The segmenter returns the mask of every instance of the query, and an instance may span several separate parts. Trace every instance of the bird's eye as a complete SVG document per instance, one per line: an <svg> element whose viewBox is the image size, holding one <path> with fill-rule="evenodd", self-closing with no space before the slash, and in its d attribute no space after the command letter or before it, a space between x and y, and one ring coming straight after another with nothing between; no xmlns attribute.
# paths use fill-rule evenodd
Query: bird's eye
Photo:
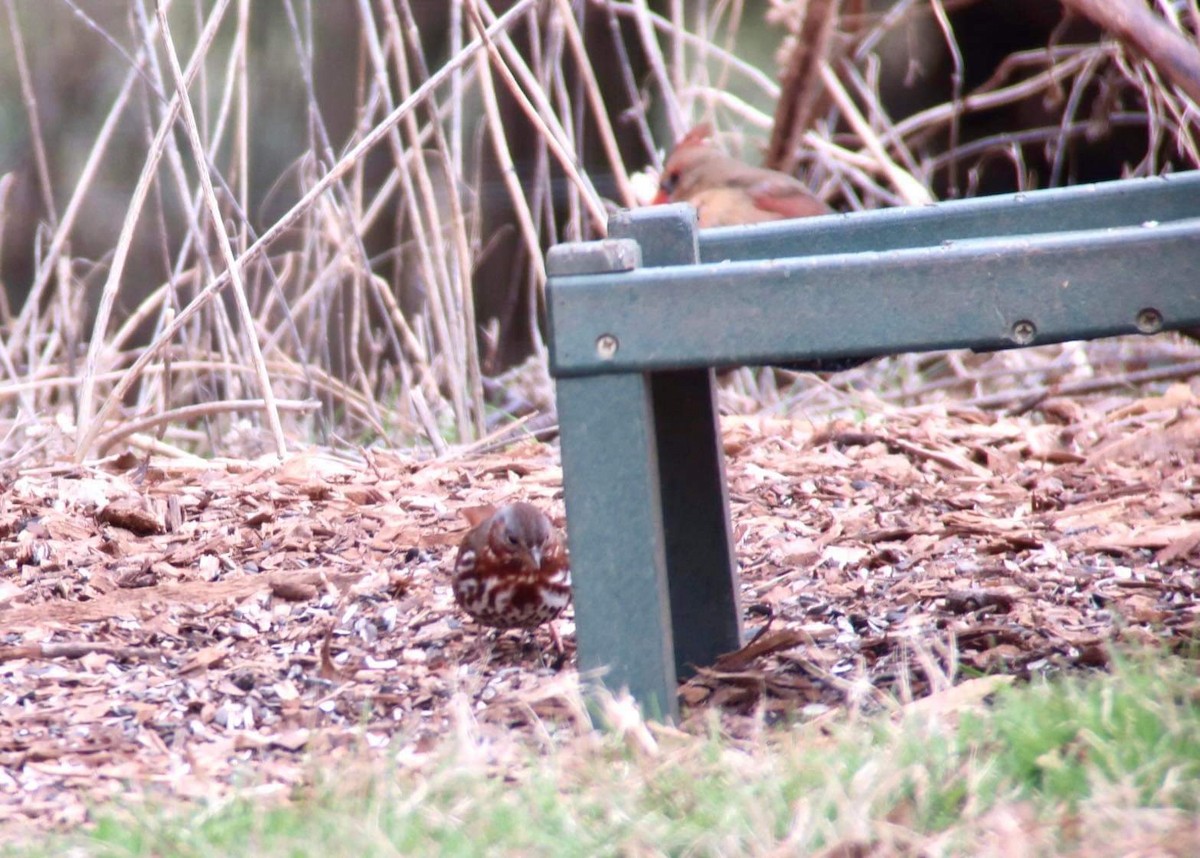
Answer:
<svg viewBox="0 0 1200 858"><path fill-rule="evenodd" d="M679 176L678 171L672 171L663 174L660 181L660 186L663 191L669 195L673 193L678 182Z"/></svg>
<svg viewBox="0 0 1200 858"><path fill-rule="evenodd" d="M516 547L518 543L518 540L515 534L511 533L507 533L505 536L506 543L510 546Z"/></svg>

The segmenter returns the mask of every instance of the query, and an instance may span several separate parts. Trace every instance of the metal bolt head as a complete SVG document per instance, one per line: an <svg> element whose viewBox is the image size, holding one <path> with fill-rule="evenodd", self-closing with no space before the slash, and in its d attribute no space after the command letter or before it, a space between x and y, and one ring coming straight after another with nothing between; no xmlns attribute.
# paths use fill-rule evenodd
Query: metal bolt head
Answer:
<svg viewBox="0 0 1200 858"><path fill-rule="evenodd" d="M1032 321L1026 320L1021 320L1013 324L1011 331L1011 337L1016 344L1021 345L1027 345L1033 342L1037 332L1036 326Z"/></svg>
<svg viewBox="0 0 1200 858"><path fill-rule="evenodd" d="M603 360L611 360L616 354L619 348L619 342L616 336L609 334L601 334L596 341L596 352L598 357Z"/></svg>
<svg viewBox="0 0 1200 858"><path fill-rule="evenodd" d="M1144 308L1137 313L1136 326L1140 333L1145 334L1153 334L1159 332L1162 328L1163 320L1162 315L1156 308Z"/></svg>

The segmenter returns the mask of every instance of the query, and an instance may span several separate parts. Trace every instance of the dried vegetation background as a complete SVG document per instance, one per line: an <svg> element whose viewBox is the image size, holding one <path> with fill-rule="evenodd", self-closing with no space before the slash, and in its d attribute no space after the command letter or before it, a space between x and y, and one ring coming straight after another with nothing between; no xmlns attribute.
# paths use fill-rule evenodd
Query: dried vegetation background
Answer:
<svg viewBox="0 0 1200 858"><path fill-rule="evenodd" d="M1157 46L1194 45L1200 17L1194 2L1154 4L1165 43L1099 33L1089 2L1021 4L1022 36L995 57L971 37L1014 15L1011 3L923 0L749 4L612 2L282 3L273 17L247 0L114 4L4 2L8 66L28 145L21 169L0 176L2 500L0 514L0 819L68 825L86 818L88 803L138 785L180 796L224 794L250 765L263 793L281 793L306 777L305 754L339 755L386 744L416 766L447 730L544 741L586 729L566 619L566 653L550 657L544 639L484 635L456 613L446 584L464 507L525 497L562 516L556 448L554 420L541 323L544 249L554 242L601 236L608 210L636 203L669 144L697 119L714 119L730 149L798 173L842 211L1200 166L1188 65L1155 63ZM964 671L1017 673L1102 666L1114 637L1181 645L1194 637L1198 419L1195 344L1167 336L981 356L959 353L893 357L826 380L740 369L722 389L744 601L756 640L683 687L692 720L714 704L734 734L770 719L842 706L886 706L947 687ZM68 105L46 97L57 38L91 61L79 78L93 130L87 148L68 148L54 132ZM299 108L288 134L257 124L293 95Z"/></svg>

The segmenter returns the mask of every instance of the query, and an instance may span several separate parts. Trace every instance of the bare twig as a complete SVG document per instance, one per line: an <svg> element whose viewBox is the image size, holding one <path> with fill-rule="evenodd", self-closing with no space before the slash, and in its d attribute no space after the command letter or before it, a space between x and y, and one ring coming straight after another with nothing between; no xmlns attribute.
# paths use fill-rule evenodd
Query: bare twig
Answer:
<svg viewBox="0 0 1200 858"><path fill-rule="evenodd" d="M933 201L932 194L911 175L898 166L887 154L879 138L858 110L827 63L822 60L818 65L819 73L838 108L870 153L876 160L880 168L907 203L911 205L922 205Z"/></svg>
<svg viewBox="0 0 1200 858"><path fill-rule="evenodd" d="M1182 363L1169 367L1128 372L1106 374L1102 377L1053 385L1040 385L1036 387L1009 390L968 399L964 405L981 408L994 408L1030 400L1040 401L1049 396L1077 396L1169 380L1194 377L1200 370L1200 360Z"/></svg>
<svg viewBox="0 0 1200 858"><path fill-rule="evenodd" d="M323 194L358 164L362 157L390 132L392 128L421 103L457 68L473 59L476 53L483 48L483 43L477 38L467 45L462 54L451 59L376 125L355 145L348 150L327 172L310 187L298 201L237 258L237 265L243 265L255 258L306 215ZM98 425L107 420L146 364L153 360L158 350L170 342L198 311L208 304L229 282L228 270L208 283L178 315L172 323L163 327L154 340L133 363L109 396L95 417L94 424ZM503 31L535 4L537 0L519 0L487 28L490 35Z"/></svg>
<svg viewBox="0 0 1200 858"><path fill-rule="evenodd" d="M174 423L204 418L226 413L265 412L269 406L265 400L232 400L226 399L217 402L203 403L176 408L141 419L124 421L111 433L97 443L98 454L104 457L112 446L132 435L142 433ZM318 403L306 401L275 400L271 405L280 411L303 413L311 412L318 407Z"/></svg>
<svg viewBox="0 0 1200 858"><path fill-rule="evenodd" d="M1143 54L1189 97L1195 104L1200 105L1200 52L1195 44L1156 15L1140 0L1062 0L1063 5L1085 16Z"/></svg>
<svg viewBox="0 0 1200 858"><path fill-rule="evenodd" d="M262 355L257 329L248 301L241 271L235 258L230 238L224 227L220 209L208 170L204 147L188 95L186 79L180 66L162 0L157 0L156 10L168 58L182 108L189 140L199 173L213 226L231 281L235 298L265 404L267 420L274 438L277 456L286 456L287 443L277 409L271 379ZM77 449L77 459L81 457L81 451Z"/></svg>
<svg viewBox="0 0 1200 858"><path fill-rule="evenodd" d="M68 659L79 659L92 655L105 655L124 660L160 660L162 656L161 650L154 648L125 646L96 642L79 641L75 642L57 642L0 647L0 662L19 660L37 660L63 658Z"/></svg>
<svg viewBox="0 0 1200 858"><path fill-rule="evenodd" d="M614 175L622 203L627 208L637 204L618 146L595 74L588 59L582 37L569 4L568 0L557 0L561 20L577 64L581 72L583 85L603 147Z"/></svg>
<svg viewBox="0 0 1200 858"><path fill-rule="evenodd" d="M776 102L772 131L764 159L765 166L791 174L797 165L797 152L802 137L828 102L829 95L820 84L819 62L828 60L832 34L837 23L839 3L835 0L816 0L803 5L804 21L791 38L791 50L782 75L780 95Z"/></svg>
<svg viewBox="0 0 1200 858"><path fill-rule="evenodd" d="M954 150L959 145L961 106L965 69L963 57L942 0L929 0L936 20L945 40L953 62L951 76L951 104L955 108L950 127L949 148ZM957 162L951 162L948 183L949 195L954 198L959 194Z"/></svg>
<svg viewBox="0 0 1200 858"><path fill-rule="evenodd" d="M156 169L181 106L181 101L177 92L161 122L140 175L122 226L122 230L101 298L85 363L85 372L78 403L78 437L76 449L77 458L84 455L99 431L92 413L95 374L100 370L100 354L105 344L105 336L133 240L134 230L155 174ZM221 0L214 7L207 23L201 34L185 75L182 89L184 92L199 68L227 7L229 0Z"/></svg>

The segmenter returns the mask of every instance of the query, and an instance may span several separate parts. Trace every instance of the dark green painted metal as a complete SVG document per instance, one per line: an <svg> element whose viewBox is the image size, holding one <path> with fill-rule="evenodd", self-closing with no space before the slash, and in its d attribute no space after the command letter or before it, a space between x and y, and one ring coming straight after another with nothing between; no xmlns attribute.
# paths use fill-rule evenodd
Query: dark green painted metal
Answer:
<svg viewBox="0 0 1200 858"><path fill-rule="evenodd" d="M669 607L660 494L649 386L646 375L632 373L559 379L556 384L574 594L579 668L582 673L603 670L602 681L615 691L626 686L648 713L673 718L677 715L675 659Z"/></svg>
<svg viewBox="0 0 1200 858"><path fill-rule="evenodd" d="M642 265L642 254L640 245L633 239L608 238L603 240L556 245L548 250L546 258L546 269L550 276L563 276L634 270Z"/></svg>
<svg viewBox="0 0 1200 858"><path fill-rule="evenodd" d="M747 260L932 246L946 240L1022 235L1069 230L1087 230L1200 217L1200 170L1160 177L1127 180L1010 195L1002 195L947 202L918 208L908 207L742 227L729 227L700 231L700 261Z"/></svg>
<svg viewBox="0 0 1200 858"><path fill-rule="evenodd" d="M690 207L665 207L618 215L609 224L615 244L558 247L548 260L551 364L557 383L564 477L575 588L580 668L606 668L609 687L628 687L649 713L676 715L676 672L708 662L740 641L727 494L709 366L837 358L956 347L997 348L1200 325L1200 174L1196 174L843 216L698 232ZM628 239L638 241L642 268L629 250Z"/></svg>
<svg viewBox="0 0 1200 858"><path fill-rule="evenodd" d="M552 368L558 376L617 370L641 371L732 364L765 364L791 360L873 355L950 348L991 349L1138 332L1139 312L1154 307L1167 329L1200 326L1200 218L1155 226L950 242L938 247L654 269L557 280L549 295L555 324ZM621 348L602 364L587 346L602 334L616 338ZM1032 321L1037 331L1031 343L1014 340L1013 327L1020 321Z"/></svg>
<svg viewBox="0 0 1200 858"><path fill-rule="evenodd" d="M724 462L711 369L701 369L650 374L661 497L677 676L690 676L696 666L710 664L719 655L741 646L740 612ZM636 238L642 247L642 263L647 267L691 265L697 260L696 213L690 205L644 209L614 217L610 223L611 238Z"/></svg>
<svg viewBox="0 0 1200 858"><path fill-rule="evenodd" d="M661 492L676 670L680 679L692 675L697 667L711 664L719 655L737 650L741 645L741 617L726 477L711 368L653 373L650 377L658 445Z"/></svg>
<svg viewBox="0 0 1200 858"><path fill-rule="evenodd" d="M610 218L608 226L610 239L633 239L640 245L642 254L642 266L647 267L673 266L691 264L699 261L698 238L699 234L695 208L688 204L671 204L618 212Z"/></svg>

